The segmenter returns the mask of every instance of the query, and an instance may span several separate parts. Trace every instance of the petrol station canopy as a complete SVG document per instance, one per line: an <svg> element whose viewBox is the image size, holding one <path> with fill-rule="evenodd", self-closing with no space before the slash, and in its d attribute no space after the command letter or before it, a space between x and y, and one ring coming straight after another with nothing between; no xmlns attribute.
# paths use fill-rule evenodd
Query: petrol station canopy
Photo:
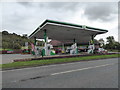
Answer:
<svg viewBox="0 0 120 90"><path fill-rule="evenodd" d="M88 44L88 42L92 39L90 38L97 36L95 35L102 34L108 32L108 30L96 28L91 27L83 25L72 24L70 23L62 22L51 20L46 20L32 33L29 37L29 38L33 38L36 37L38 39L44 39L44 34L46 29L46 35L47 35L49 39L56 40L60 41L64 43L69 42L73 42L73 40L75 40L77 44Z"/></svg>

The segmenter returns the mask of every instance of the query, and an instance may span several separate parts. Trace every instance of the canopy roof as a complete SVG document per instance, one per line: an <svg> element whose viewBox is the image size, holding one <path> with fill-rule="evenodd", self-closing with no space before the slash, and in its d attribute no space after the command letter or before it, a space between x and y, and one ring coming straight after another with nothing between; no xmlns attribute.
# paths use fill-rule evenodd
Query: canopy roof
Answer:
<svg viewBox="0 0 120 90"><path fill-rule="evenodd" d="M108 32L108 30L96 28L91 27L83 25L72 24L70 23L62 22L51 20L46 20L32 33L29 37L29 38L33 38L36 37L38 39L44 39L44 30L46 30L47 36L50 38L48 39L56 40L64 42L73 42L74 38L75 39L77 43L82 44L86 44L91 40L91 36L96 36L98 34L102 34Z"/></svg>

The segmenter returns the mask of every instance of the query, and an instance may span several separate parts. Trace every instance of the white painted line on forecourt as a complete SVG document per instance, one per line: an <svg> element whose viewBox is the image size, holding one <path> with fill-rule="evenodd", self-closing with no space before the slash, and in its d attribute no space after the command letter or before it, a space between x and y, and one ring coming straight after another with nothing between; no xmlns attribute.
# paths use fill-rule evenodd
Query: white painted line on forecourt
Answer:
<svg viewBox="0 0 120 90"><path fill-rule="evenodd" d="M111 63L113 64L108 64L102 65L91 67L84 68L72 70L61 72L51 74L51 75L55 75L68 73L72 72L85 70L95 68L102 67L115 64L116 63Z"/></svg>

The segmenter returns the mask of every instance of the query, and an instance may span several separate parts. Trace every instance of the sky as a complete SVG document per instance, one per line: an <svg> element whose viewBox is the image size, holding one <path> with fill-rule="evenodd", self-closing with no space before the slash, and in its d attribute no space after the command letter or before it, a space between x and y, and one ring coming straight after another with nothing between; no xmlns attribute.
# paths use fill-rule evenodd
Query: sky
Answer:
<svg viewBox="0 0 120 90"><path fill-rule="evenodd" d="M3 12L0 14L1 20L0 25L1 31L6 30L11 33L14 33L22 35L22 34L26 34L30 35L39 25L47 19L54 20L71 23L82 25L84 25L94 27L108 30L109 31L105 34L98 35L94 38L98 40L101 38L103 38L106 42L106 37L110 36L114 36L115 40L118 41L118 2L29 2L25 1L27 2L2 2L0 6L0 12Z"/></svg>

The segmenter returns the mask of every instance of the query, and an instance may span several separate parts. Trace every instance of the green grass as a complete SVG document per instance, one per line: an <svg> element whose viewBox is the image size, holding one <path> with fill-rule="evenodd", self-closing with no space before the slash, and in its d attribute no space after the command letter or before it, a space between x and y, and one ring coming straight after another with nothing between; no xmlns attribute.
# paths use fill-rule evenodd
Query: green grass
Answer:
<svg viewBox="0 0 120 90"><path fill-rule="evenodd" d="M120 52L120 50L108 49L108 51L113 52Z"/></svg>
<svg viewBox="0 0 120 90"><path fill-rule="evenodd" d="M59 63L70 62L84 60L99 59L105 58L109 58L118 57L118 54L113 54L111 55L103 55L89 56L79 57L67 58L53 59L40 60L28 61L16 62L5 64L0 65L0 67L4 69L7 68L16 68L24 67L28 66L26 67L31 66L43 65L50 64Z"/></svg>
<svg viewBox="0 0 120 90"><path fill-rule="evenodd" d="M4 49L0 48L0 51L5 50L12 50L10 49Z"/></svg>

